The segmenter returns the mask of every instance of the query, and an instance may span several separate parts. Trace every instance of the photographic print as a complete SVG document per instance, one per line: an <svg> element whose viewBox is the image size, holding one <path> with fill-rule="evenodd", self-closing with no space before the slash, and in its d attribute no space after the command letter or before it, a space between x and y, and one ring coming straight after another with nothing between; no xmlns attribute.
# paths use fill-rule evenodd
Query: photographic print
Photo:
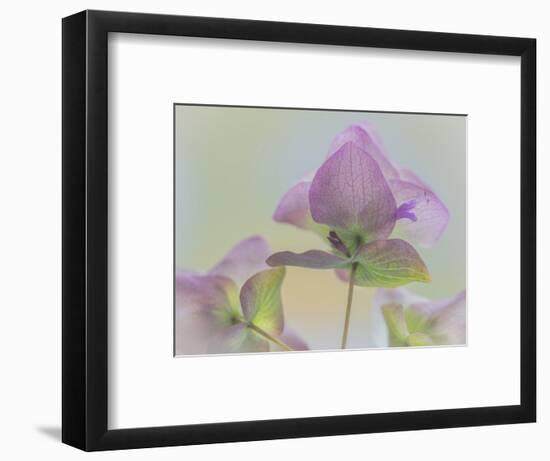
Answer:
<svg viewBox="0 0 550 461"><path fill-rule="evenodd" d="M466 115L436 114L174 104L174 269L174 356L447 346L466 345Z"/></svg>

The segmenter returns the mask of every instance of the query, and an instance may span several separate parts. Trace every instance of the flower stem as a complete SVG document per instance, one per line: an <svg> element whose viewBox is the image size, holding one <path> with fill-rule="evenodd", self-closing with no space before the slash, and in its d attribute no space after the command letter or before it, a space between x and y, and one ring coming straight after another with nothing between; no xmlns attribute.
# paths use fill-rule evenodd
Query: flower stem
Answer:
<svg viewBox="0 0 550 461"><path fill-rule="evenodd" d="M354 278L357 267L357 263L353 263L351 268L349 284L348 290L348 294L346 310L344 327L341 346L341 349L346 349L349 327L350 318L352 302L353 298L354 282Z"/></svg>
<svg viewBox="0 0 550 461"><path fill-rule="evenodd" d="M276 338L265 331L254 324L250 322L250 323L247 324L248 327L266 339L274 343L283 349L288 351L292 351L295 349L293 349L281 340L277 338Z"/></svg>

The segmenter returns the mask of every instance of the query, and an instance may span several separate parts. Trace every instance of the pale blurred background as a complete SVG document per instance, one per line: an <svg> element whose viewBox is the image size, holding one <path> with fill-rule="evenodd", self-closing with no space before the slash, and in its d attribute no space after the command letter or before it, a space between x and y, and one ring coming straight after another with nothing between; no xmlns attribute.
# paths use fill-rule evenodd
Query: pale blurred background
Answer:
<svg viewBox="0 0 550 461"><path fill-rule="evenodd" d="M237 242L254 234L264 235L274 251L290 250L300 252L310 249L329 249L317 235L272 220L272 215L281 197L296 182L319 167L324 160L333 137L350 124L367 120L377 130L393 163L414 170L439 196L450 210L450 220L446 232L438 243L431 249L417 248L430 270L432 282L428 284L411 283L408 288L424 296L436 298L452 296L466 287L466 117L461 115L437 115L276 109L176 105L175 110L175 222L176 268L180 270L207 271ZM338 349L342 332L347 291L347 285L338 280L332 271L288 268L283 290L283 298L286 322L301 334L312 349ZM365 347L373 289L355 287L348 348Z"/></svg>

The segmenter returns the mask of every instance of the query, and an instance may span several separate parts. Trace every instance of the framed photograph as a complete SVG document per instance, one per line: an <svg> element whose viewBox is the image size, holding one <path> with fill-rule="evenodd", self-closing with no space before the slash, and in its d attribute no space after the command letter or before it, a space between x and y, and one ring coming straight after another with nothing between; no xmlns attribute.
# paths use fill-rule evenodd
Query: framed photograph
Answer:
<svg viewBox="0 0 550 461"><path fill-rule="evenodd" d="M84 11L63 20L63 441L86 451L514 423L536 421L536 43L534 39L229 19L92 11Z"/></svg>

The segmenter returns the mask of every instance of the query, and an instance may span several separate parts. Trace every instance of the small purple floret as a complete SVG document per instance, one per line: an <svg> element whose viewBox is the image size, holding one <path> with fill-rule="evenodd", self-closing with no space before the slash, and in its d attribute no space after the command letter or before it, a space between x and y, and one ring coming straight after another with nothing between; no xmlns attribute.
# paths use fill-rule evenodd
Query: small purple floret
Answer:
<svg viewBox="0 0 550 461"><path fill-rule="evenodd" d="M396 220L403 219L408 219L414 222L418 221L415 213L410 211L416 207L417 203L416 199L412 199L405 202L400 205L396 211Z"/></svg>
<svg viewBox="0 0 550 461"><path fill-rule="evenodd" d="M332 231L331 230L327 238L333 247L337 250L349 257L350 255L348 250L346 246L339 237L336 232Z"/></svg>

